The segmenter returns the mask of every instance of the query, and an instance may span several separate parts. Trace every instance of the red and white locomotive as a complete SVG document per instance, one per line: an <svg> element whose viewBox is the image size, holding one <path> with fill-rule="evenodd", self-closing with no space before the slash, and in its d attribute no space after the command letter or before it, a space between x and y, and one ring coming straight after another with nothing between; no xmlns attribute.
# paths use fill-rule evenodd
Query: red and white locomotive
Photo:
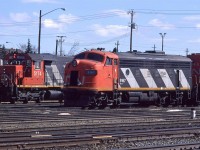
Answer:
<svg viewBox="0 0 200 150"><path fill-rule="evenodd" d="M56 99L62 99L62 95L61 88L63 85L63 80L64 68L65 64L73 58L62 56L57 56L50 54L46 53L42 54L28 53L18 53L18 51L7 54L5 57L4 62L2 66L0 66L0 101L9 101L14 104L17 101L22 101L26 103L30 100L36 100L36 102L40 102L40 100L53 98Z"/></svg>
<svg viewBox="0 0 200 150"><path fill-rule="evenodd" d="M199 102L199 72L192 75L192 68L194 71L194 58L199 64L200 55L193 55L187 57L178 55L167 55L163 52L149 51L143 53L135 51L131 52L119 52L115 53L98 50L93 50L89 51L86 51L76 55L71 63L66 64L64 79L64 86L63 90L64 94L64 106L79 106L83 107L89 105L95 107L104 107L108 105L116 106L123 102L124 103L153 103L153 104L166 106L171 105L197 105Z"/></svg>

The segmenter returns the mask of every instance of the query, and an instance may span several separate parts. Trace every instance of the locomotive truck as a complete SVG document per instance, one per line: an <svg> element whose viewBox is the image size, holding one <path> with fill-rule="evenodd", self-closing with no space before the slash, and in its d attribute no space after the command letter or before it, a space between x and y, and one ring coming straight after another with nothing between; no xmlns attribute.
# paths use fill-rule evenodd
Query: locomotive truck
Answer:
<svg viewBox="0 0 200 150"><path fill-rule="evenodd" d="M64 95L64 106L79 106L83 107L87 106L94 107L105 107L109 105L116 107L122 103L152 104L165 106L172 105L198 105L199 101L199 72L192 72L192 68L194 71L194 57L199 65L200 56L199 54L197 59L195 54L187 57L178 55L168 55L163 52L152 51L140 52L136 51L130 52L117 52L115 53L92 49L92 50L83 52L76 55L72 61L66 64L65 70L63 91Z"/></svg>
<svg viewBox="0 0 200 150"><path fill-rule="evenodd" d="M66 63L73 59L70 57L53 55L48 53L41 54L29 53L19 53L16 51L6 55L2 66L0 66L0 101L9 101L14 104L17 101L23 101L24 104L31 100L35 100L36 102L40 102L41 100L48 99L62 99L63 95L61 91L61 87L63 86L63 81L64 67Z"/></svg>

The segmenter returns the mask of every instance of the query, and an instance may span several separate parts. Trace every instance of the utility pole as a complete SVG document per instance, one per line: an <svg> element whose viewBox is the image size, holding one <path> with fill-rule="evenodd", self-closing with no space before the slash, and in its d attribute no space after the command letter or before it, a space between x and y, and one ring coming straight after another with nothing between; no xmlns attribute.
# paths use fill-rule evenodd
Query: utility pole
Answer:
<svg viewBox="0 0 200 150"><path fill-rule="evenodd" d="M61 39L59 39L60 47L60 56L62 56L62 44L64 41L63 37L67 37L65 36L56 36Z"/></svg>
<svg viewBox="0 0 200 150"><path fill-rule="evenodd" d="M188 47L186 50L186 56L188 56L189 52Z"/></svg>
<svg viewBox="0 0 200 150"><path fill-rule="evenodd" d="M158 33L161 35L162 41L162 52L164 48L164 43L163 45L164 41L164 38L166 34L167 33L162 34L164 33Z"/></svg>
<svg viewBox="0 0 200 150"><path fill-rule="evenodd" d="M114 44L117 46L116 48L116 52L118 52L118 47L120 45L118 40L117 43Z"/></svg>
<svg viewBox="0 0 200 150"><path fill-rule="evenodd" d="M153 47L155 52L156 47L154 43L154 47L153 45L152 49Z"/></svg>
<svg viewBox="0 0 200 150"><path fill-rule="evenodd" d="M57 57L58 45L58 40L56 38L56 55Z"/></svg>
<svg viewBox="0 0 200 150"><path fill-rule="evenodd" d="M128 12L128 14L131 14L131 22L130 25L131 23L130 27L131 29L130 36L130 52L132 52L132 30L135 29L135 23L133 23L133 17L134 13L132 9L131 11Z"/></svg>
<svg viewBox="0 0 200 150"><path fill-rule="evenodd" d="M42 11L40 9L39 18L39 28L38 41L38 54L40 54L40 50L41 36L41 21L42 15Z"/></svg>

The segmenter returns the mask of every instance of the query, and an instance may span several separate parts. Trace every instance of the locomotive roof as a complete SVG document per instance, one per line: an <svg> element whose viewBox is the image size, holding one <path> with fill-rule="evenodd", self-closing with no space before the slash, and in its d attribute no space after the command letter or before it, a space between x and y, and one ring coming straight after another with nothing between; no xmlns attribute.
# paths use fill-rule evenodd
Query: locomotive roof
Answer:
<svg viewBox="0 0 200 150"><path fill-rule="evenodd" d="M60 56L56 55L58 56L48 53L36 54L32 53L34 54L29 54L29 55L32 59L33 60L37 61L35 60L53 61L58 61L56 60L62 61L66 61L66 59L67 59L71 60L72 58L72 56Z"/></svg>
<svg viewBox="0 0 200 150"><path fill-rule="evenodd" d="M126 52L117 52L116 54L118 55L119 59L132 60L145 60L143 61L147 60L149 61L151 60L156 61L154 60L161 61L173 61L177 62L175 61L181 62L179 61L186 62L191 62L191 60L185 56L177 55L171 55L163 54L149 53L135 52L137 53L133 52L134 53Z"/></svg>
<svg viewBox="0 0 200 150"><path fill-rule="evenodd" d="M105 55L105 53L108 57L109 56L113 58L116 58L117 56L116 57L115 53L110 52L106 51L96 50L97 49L93 49L89 51L83 51L86 53L90 52L88 53L93 52L94 52L98 54Z"/></svg>

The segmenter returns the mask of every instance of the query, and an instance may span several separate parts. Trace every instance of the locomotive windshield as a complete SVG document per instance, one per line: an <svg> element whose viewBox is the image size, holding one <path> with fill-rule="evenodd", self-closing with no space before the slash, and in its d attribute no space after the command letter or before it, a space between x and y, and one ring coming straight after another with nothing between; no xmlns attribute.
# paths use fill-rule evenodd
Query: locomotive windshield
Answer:
<svg viewBox="0 0 200 150"><path fill-rule="evenodd" d="M96 61L103 62L104 58L105 57L99 54L93 53L88 53L87 57L86 54L87 53L82 53L80 54L75 56L75 59L87 59Z"/></svg>
<svg viewBox="0 0 200 150"><path fill-rule="evenodd" d="M87 57L87 59L96 61L103 62L104 57L101 55L93 53L89 53Z"/></svg>
<svg viewBox="0 0 200 150"><path fill-rule="evenodd" d="M85 53L81 53L81 54L75 56L75 59L84 59L85 57Z"/></svg>

